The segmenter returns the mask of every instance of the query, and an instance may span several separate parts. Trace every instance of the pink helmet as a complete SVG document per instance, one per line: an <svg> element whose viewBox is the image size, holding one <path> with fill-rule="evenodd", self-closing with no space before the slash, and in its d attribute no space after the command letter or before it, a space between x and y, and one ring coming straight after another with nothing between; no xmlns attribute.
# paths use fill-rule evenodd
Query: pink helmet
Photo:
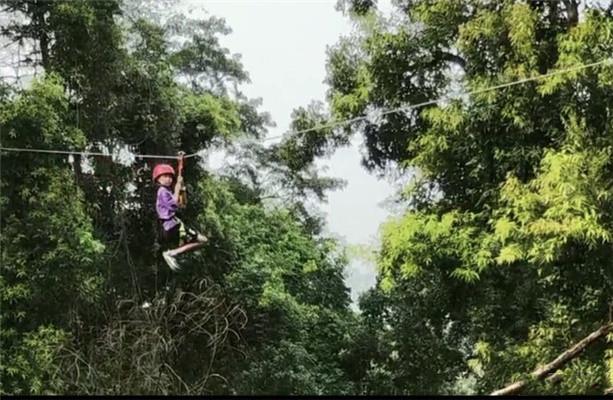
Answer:
<svg viewBox="0 0 613 400"><path fill-rule="evenodd" d="M167 164L159 164L154 167L152 175L154 183L156 181L159 176L166 174L170 174L174 176L175 172L173 167Z"/></svg>

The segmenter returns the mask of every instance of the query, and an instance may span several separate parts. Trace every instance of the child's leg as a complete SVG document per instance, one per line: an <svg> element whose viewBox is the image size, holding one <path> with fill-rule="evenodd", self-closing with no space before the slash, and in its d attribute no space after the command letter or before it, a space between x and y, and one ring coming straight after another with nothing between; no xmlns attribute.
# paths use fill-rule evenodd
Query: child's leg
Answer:
<svg viewBox="0 0 613 400"><path fill-rule="evenodd" d="M182 226L183 228L182 235L183 233L183 238L189 243L197 242L201 243L205 243L208 242L208 238L194 229L183 224Z"/></svg>
<svg viewBox="0 0 613 400"><path fill-rule="evenodd" d="M205 236L200 234L196 231L190 228L186 227L184 223L180 221L179 229L181 241L186 244L183 244L170 252L172 256L176 256L185 252L195 250L203 246L208 240Z"/></svg>
<svg viewBox="0 0 613 400"><path fill-rule="evenodd" d="M194 250L203 246L204 246L205 242L192 242L194 243L189 243L181 246L171 251L171 254L174 256L178 255L191 250Z"/></svg>
<svg viewBox="0 0 613 400"><path fill-rule="evenodd" d="M174 271L181 269L172 255L172 249L177 247L180 243L180 234L178 225L167 231L163 227L163 225L160 221L159 226L159 238L161 245L162 252L162 256L170 268Z"/></svg>

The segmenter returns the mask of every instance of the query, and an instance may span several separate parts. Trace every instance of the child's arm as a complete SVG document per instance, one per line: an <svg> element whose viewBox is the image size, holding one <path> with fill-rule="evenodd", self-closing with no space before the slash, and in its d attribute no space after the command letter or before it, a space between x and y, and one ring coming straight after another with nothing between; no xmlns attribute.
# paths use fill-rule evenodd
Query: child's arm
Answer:
<svg viewBox="0 0 613 400"><path fill-rule="evenodd" d="M177 178L177 181L175 187L173 196L173 200L178 204L179 194L181 190L183 183L183 178L180 174Z"/></svg>

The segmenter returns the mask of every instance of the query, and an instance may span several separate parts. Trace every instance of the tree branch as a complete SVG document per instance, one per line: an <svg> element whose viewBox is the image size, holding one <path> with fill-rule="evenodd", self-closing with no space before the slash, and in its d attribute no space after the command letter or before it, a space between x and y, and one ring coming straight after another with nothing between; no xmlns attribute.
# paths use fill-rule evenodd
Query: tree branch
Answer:
<svg viewBox="0 0 613 400"><path fill-rule="evenodd" d="M449 52L443 51L441 51L438 55L445 61L451 62L454 63L464 69L465 69L466 63L465 59L458 55Z"/></svg>
<svg viewBox="0 0 613 400"><path fill-rule="evenodd" d="M542 379L554 372L560 368L569 361L578 355L587 347L595 342L602 337L613 331L613 323L609 323L602 326L561 354L556 359L542 367L538 368L531 373L531 378L538 380ZM528 384L528 380L522 380L495 391L489 395L508 395L516 393L520 391Z"/></svg>
<svg viewBox="0 0 613 400"><path fill-rule="evenodd" d="M567 16L569 25L572 27L576 25L577 25L579 19L578 10L578 3L574 0L564 0L564 4L566 9Z"/></svg>

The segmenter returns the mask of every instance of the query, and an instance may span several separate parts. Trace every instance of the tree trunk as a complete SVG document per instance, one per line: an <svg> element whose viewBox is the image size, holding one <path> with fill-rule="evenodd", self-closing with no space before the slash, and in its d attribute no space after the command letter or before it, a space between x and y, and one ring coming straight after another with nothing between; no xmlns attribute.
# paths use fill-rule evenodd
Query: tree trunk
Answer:
<svg viewBox="0 0 613 400"><path fill-rule="evenodd" d="M574 27L578 23L579 17L578 8L578 4L576 0L564 0L564 3L566 10L568 21L568 23L570 27Z"/></svg>
<svg viewBox="0 0 613 400"><path fill-rule="evenodd" d="M34 10L32 14L35 36L38 40L41 55L42 65L45 71L49 71L50 66L49 53L49 38L47 34L46 17L45 17L48 7L47 2L38 0L33 3Z"/></svg>

